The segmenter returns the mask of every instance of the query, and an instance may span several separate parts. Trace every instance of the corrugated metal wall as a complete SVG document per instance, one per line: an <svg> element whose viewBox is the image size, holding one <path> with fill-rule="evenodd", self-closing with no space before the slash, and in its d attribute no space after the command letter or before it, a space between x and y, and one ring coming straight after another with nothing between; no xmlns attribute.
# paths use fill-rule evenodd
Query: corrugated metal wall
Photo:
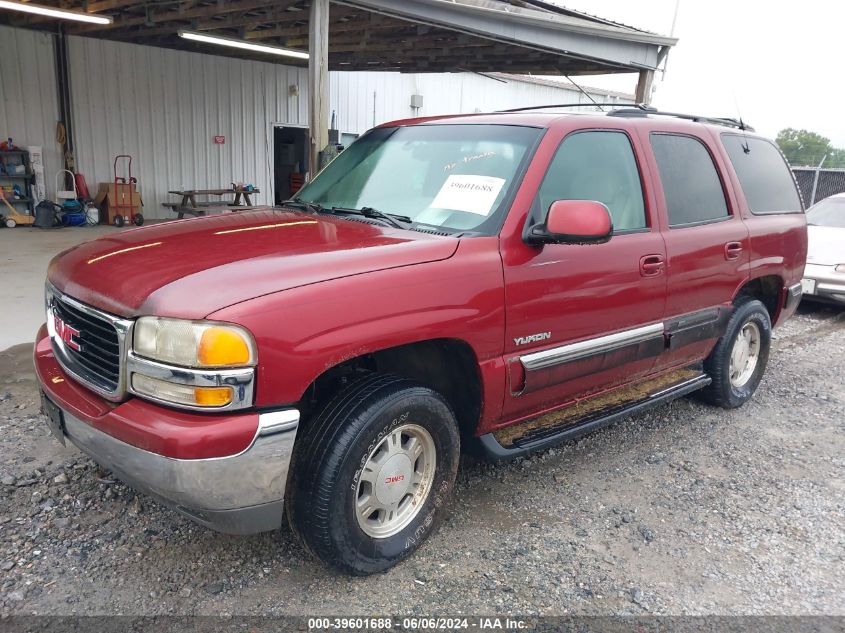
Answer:
<svg viewBox="0 0 845 633"><path fill-rule="evenodd" d="M52 195L54 187L53 180L55 172L60 167L60 152L55 140L58 115L58 103L54 69L55 65L53 36L39 32L0 26L0 139L11 137L16 144L27 146L39 146L43 148L45 167L45 184L48 195Z"/></svg>
<svg viewBox="0 0 845 633"><path fill-rule="evenodd" d="M174 217L160 205L176 199L166 192L173 189L227 187L232 181L253 183L264 192L253 202L270 204L273 163L271 127L275 124L307 125L307 74L305 69L72 36L68 41L76 162L77 170L85 175L90 190L95 193L98 183L113 181L113 160L116 154L130 154L145 206L144 215L150 218ZM534 104L589 101L574 89L510 80L506 83L475 74L408 74L369 72L333 72L330 78L330 112L335 111L340 132L360 134L380 122L418 115L487 111ZM0 27L0 134L11 135L20 143L45 146L48 194L52 195L52 180L60 159L54 136L57 108L52 36L31 31ZM423 95L424 105L418 112L410 107L411 94ZM226 136L223 146L212 143L215 135ZM291 96L289 86L298 86L298 94ZM605 95L593 94L597 100L607 100Z"/></svg>
<svg viewBox="0 0 845 633"><path fill-rule="evenodd" d="M552 86L507 79L505 83L489 77L471 73L449 74L412 74L373 72L332 72L330 79L330 108L336 110L339 129L345 132L362 132L376 124L402 118L457 113L488 112L510 108L557 103L590 103L588 98L576 89L563 86ZM410 107L411 94L423 95L423 106L418 112ZM594 93L593 97L596 101L617 102L617 97Z"/></svg>
<svg viewBox="0 0 845 633"><path fill-rule="evenodd" d="M133 157L133 175L137 177L147 217L174 217L161 206L163 202L176 200L166 192L173 189L227 187L232 181L256 184L262 191L258 203L270 201L272 151L270 129L272 121L306 124L306 73L304 69L85 38L68 38L74 114L77 169L85 174L90 188L113 179L113 156L126 153ZM299 97L289 96L288 85L300 85ZM213 144L215 135L226 136L224 145Z"/></svg>

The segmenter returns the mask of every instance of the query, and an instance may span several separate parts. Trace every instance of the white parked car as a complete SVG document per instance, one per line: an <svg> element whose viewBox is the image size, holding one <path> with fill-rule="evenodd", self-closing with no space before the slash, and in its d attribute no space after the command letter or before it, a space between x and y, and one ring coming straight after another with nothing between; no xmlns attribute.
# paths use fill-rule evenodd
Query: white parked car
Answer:
<svg viewBox="0 0 845 633"><path fill-rule="evenodd" d="M807 210L808 238L808 252L802 287L804 298L845 304L845 193L840 193L829 197L817 203Z"/></svg>

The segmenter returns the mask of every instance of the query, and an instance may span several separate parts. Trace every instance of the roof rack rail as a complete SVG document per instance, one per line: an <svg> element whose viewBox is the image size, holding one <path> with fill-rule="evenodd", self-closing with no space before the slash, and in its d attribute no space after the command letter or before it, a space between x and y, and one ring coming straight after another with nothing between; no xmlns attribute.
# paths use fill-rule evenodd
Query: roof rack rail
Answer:
<svg viewBox="0 0 845 633"><path fill-rule="evenodd" d="M709 117L698 115L661 111L651 106L641 103L621 103L601 102L585 103L577 103L555 104L521 107L496 111L498 113L508 113L557 108L590 107L615 107L606 115L621 117L644 117L648 115L664 116L699 122L708 123L736 128L744 131L755 132L754 128L748 125L741 119L736 119L725 117Z"/></svg>
<svg viewBox="0 0 845 633"><path fill-rule="evenodd" d="M522 107L495 111L498 113L503 113L518 112L545 109L558 108L587 107L612 107L627 106L640 107L641 104L632 103L606 102L585 102L577 103L556 104Z"/></svg>
<svg viewBox="0 0 845 633"><path fill-rule="evenodd" d="M738 129L744 131L755 132L754 128L746 124L744 121L726 117L709 117L698 115L661 111L649 106L642 104L637 104L630 108L622 108L614 110L608 113L608 116L629 117L641 117L649 115L666 116L697 122L709 123Z"/></svg>

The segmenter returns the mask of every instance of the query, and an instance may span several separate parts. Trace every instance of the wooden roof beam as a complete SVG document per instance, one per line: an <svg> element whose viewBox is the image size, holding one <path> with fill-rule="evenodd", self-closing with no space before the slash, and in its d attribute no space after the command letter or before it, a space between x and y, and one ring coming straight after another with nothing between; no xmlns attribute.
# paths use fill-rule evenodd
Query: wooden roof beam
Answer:
<svg viewBox="0 0 845 633"><path fill-rule="evenodd" d="M129 27L124 30L112 31L108 36L116 38L125 37L134 40L170 34L176 35L179 29L185 29L199 31L222 31L226 29L237 29L243 27L253 27L259 24L276 22L283 13L275 10L266 12L262 15L229 15L222 19L187 20L179 21L174 20L155 27ZM291 33L297 35L303 32L307 32L307 24L302 27L291 27ZM220 32L221 35L233 36L233 34ZM239 33L234 36L241 37L243 36Z"/></svg>
<svg viewBox="0 0 845 633"><path fill-rule="evenodd" d="M84 10L90 13L100 13L106 11L111 11L140 4L137 0L96 0L81 4L86 4Z"/></svg>
<svg viewBox="0 0 845 633"><path fill-rule="evenodd" d="M243 35L244 39L252 40L256 40L280 37L286 37L299 36L302 40L302 45L307 45L308 23L302 26L278 25L268 29L255 29L246 31ZM343 33L353 31L359 31L370 23L367 19L356 20L330 24L330 40L338 33Z"/></svg>
<svg viewBox="0 0 845 633"><path fill-rule="evenodd" d="M176 10L157 12L150 6L149 19L153 24L160 24L172 21L182 21L197 18L206 18L216 15L249 11L269 7L279 7L279 0L234 0L224 3L219 3L209 6L198 6L184 11ZM148 20L147 15L142 16L122 17L117 15L111 25L96 26L84 25L68 29L68 33L81 35L86 34L103 33L109 30L117 30L132 26L144 26ZM295 2L288 0L285 4L289 6Z"/></svg>

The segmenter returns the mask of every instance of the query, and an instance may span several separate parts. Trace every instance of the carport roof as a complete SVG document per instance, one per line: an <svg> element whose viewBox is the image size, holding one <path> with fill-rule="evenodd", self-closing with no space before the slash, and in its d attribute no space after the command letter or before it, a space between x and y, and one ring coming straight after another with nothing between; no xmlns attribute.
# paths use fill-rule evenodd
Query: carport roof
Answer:
<svg viewBox="0 0 845 633"><path fill-rule="evenodd" d="M329 24L329 67L334 70L372 70L414 72L452 72L456 71L526 73L572 75L639 71L656 67L667 49L677 40L571 10L540 0L332 0ZM139 2L135 0L51 0L50 5L113 17L113 23L104 27L62 22L65 33L178 49L189 50L296 65L306 62L188 41L178 37L178 30L186 29L307 51L310 0L184 0ZM16 26L56 30L57 20L2 11L0 21Z"/></svg>

